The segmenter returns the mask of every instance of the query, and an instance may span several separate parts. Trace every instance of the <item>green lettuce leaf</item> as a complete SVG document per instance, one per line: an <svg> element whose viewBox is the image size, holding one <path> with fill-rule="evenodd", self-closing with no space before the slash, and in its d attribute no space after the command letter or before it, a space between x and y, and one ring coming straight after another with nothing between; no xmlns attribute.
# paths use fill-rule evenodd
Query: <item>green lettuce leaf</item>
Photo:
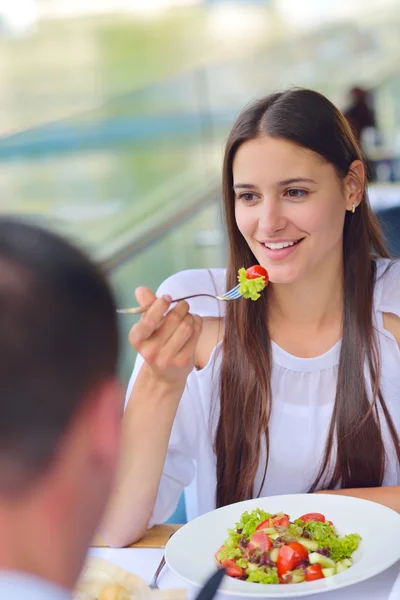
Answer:
<svg viewBox="0 0 400 600"><path fill-rule="evenodd" d="M289 524L288 531L287 529L287 534L290 536L297 537L295 538L301 537L301 536L303 532L303 527L296 524Z"/></svg>
<svg viewBox="0 0 400 600"><path fill-rule="evenodd" d="M247 559L243 558L239 558L236 562L238 566L239 566L244 569L247 569L249 562Z"/></svg>
<svg viewBox="0 0 400 600"><path fill-rule="evenodd" d="M262 522L272 517L273 515L262 510L257 508L250 513L247 511L242 514L240 521L236 523L235 530L229 530L230 532L234 531L236 533L237 530L241 530L241 534L235 534L239 536L239 540L241 536L245 536L248 538L254 533L258 525Z"/></svg>
<svg viewBox="0 0 400 600"><path fill-rule="evenodd" d="M305 530L310 534L311 538L318 542L319 546L322 548L330 548L330 557L336 562L345 558L350 558L353 553L358 547L361 540L361 536L355 533L347 535L341 538L335 533L333 528L328 523L316 522L300 523L302 522L296 520L294 524L302 524Z"/></svg>
<svg viewBox="0 0 400 600"><path fill-rule="evenodd" d="M353 553L359 546L362 537L358 534L353 533L345 536L336 540L336 543L332 543L330 547L330 554L332 559L336 562L345 558L350 558Z"/></svg>
<svg viewBox="0 0 400 600"><path fill-rule="evenodd" d="M249 570L245 572L248 576L247 581L252 582L263 584L279 584L279 580L277 570L275 567L264 568L266 569Z"/></svg>
<svg viewBox="0 0 400 600"><path fill-rule="evenodd" d="M231 545L226 545L226 542L222 548L217 552L216 557L218 562L222 563L226 559L232 560L236 560L242 558L242 549L238 546L235 547ZM247 567L247 562L246 565Z"/></svg>

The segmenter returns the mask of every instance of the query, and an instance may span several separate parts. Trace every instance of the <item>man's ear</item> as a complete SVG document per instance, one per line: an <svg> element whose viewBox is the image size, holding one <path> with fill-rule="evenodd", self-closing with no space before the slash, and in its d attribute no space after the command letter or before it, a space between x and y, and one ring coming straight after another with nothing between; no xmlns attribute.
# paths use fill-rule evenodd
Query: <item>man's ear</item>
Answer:
<svg viewBox="0 0 400 600"><path fill-rule="evenodd" d="M102 383L94 390L85 407L86 427L87 434L90 438L91 445L93 452L93 459L99 462L99 467L114 468L116 463L120 444L120 434L123 411L123 404L124 398L122 386L119 381L115 378Z"/></svg>
<svg viewBox="0 0 400 600"><path fill-rule="evenodd" d="M355 160L350 166L344 181L345 194L346 206L346 210L354 212L362 200L365 187L366 174L364 164L359 160Z"/></svg>

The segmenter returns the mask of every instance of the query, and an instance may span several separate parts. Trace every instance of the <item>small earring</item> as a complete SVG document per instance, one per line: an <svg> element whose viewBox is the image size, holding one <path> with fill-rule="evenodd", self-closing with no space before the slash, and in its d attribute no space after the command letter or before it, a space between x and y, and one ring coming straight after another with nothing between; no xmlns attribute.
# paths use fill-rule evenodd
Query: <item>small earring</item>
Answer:
<svg viewBox="0 0 400 600"><path fill-rule="evenodd" d="M354 215L356 208L357 205L354 203L353 202L351 211Z"/></svg>

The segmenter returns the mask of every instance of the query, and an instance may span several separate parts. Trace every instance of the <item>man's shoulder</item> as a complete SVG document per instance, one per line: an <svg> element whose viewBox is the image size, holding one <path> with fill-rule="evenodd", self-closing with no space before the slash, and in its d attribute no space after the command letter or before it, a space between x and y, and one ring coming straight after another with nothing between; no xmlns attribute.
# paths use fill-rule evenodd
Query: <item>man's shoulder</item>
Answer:
<svg viewBox="0 0 400 600"><path fill-rule="evenodd" d="M54 583L27 573L19 571L0 571L0 598L10 600L71 600L72 596L66 589L60 587Z"/></svg>

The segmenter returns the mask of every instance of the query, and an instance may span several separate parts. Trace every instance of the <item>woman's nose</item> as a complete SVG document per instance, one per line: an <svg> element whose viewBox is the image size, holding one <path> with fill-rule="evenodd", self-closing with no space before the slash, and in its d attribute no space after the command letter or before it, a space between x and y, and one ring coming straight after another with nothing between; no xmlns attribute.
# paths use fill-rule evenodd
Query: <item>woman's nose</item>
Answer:
<svg viewBox="0 0 400 600"><path fill-rule="evenodd" d="M285 217L282 213L282 208L278 200L272 199L266 199L260 207L259 226L260 229L269 234L273 234L279 231L285 227L286 221Z"/></svg>

